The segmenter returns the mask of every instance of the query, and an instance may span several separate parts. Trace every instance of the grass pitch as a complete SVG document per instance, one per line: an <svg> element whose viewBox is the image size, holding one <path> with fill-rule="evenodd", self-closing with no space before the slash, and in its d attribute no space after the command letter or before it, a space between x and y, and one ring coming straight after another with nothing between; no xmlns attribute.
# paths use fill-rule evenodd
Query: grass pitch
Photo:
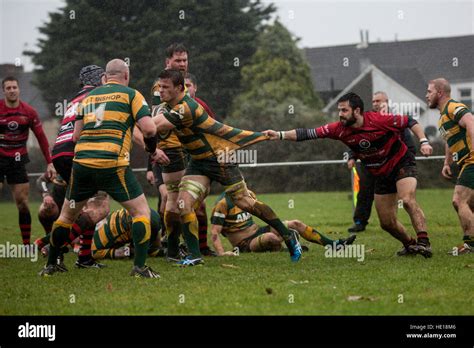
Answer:
<svg viewBox="0 0 474 348"><path fill-rule="evenodd" d="M39 256L37 263L26 259L0 259L0 315L273 315L474 315L474 296L472 292L474 265L474 255L450 256L446 253L460 242L462 235L457 217L451 206L452 190L420 190L417 195L426 216L434 252L433 259L425 259L421 256L406 258L394 256L401 244L379 228L374 209L367 231L359 234L356 242L365 246L365 259L362 263L353 258L326 258L322 246L302 241L310 249L298 264L292 264L287 253L242 254L238 257L206 258L204 266L182 269L171 265L161 258L150 259L146 262L161 274L161 280L136 279L128 276L133 261L105 261L108 267L101 270L80 270L73 267L76 256L70 253L65 256L69 272L44 279L37 275L45 261ZM334 239L347 236L347 227L351 225L352 207L347 193L333 192L329 193L303 193L259 195L260 199L272 206L282 219L300 219ZM0 244L20 242L16 209L13 202L1 202L0 207ZM32 240L44 234L36 217L38 203L32 203L33 229ZM408 215L401 208L400 218L413 234ZM208 215L215 197L210 197L208 201ZM156 206L156 200L150 199L151 207ZM118 204L113 203L112 209L118 208Z"/></svg>

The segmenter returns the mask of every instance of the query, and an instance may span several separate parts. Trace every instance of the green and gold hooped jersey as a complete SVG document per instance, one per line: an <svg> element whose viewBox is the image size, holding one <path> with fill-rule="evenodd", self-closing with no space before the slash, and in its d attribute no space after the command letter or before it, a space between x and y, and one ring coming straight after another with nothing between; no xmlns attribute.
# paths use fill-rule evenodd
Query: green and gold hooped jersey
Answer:
<svg viewBox="0 0 474 348"><path fill-rule="evenodd" d="M173 129L162 132L158 132L157 135L159 141L158 144L158 148L162 150L165 149L179 148L183 147ZM162 102L160 97L159 90L159 80L156 80L152 88L152 101L153 117L159 113L163 107L165 107L166 103ZM188 91L185 85L185 91L188 95Z"/></svg>
<svg viewBox="0 0 474 348"><path fill-rule="evenodd" d="M176 133L180 141L183 146L193 159L198 160L213 156L218 158L221 153L245 147L268 139L263 133L243 130L226 125L215 120L208 115L201 105L185 94L182 100L172 108L168 106L164 115L170 123L176 127Z"/></svg>
<svg viewBox="0 0 474 348"><path fill-rule="evenodd" d="M132 241L132 218L130 214L124 209L120 209L109 214L105 220L97 224L95 233L98 233L100 238L101 244L105 247L111 247L117 244L124 244L128 243Z"/></svg>
<svg viewBox="0 0 474 348"><path fill-rule="evenodd" d="M106 219L96 225L95 233L98 234L101 243L103 247L111 248L115 245L121 245L132 242L132 217L126 209L120 209L109 214ZM151 224L152 238L156 238L156 236L161 230L160 218L158 214L155 210L151 209Z"/></svg>
<svg viewBox="0 0 474 348"><path fill-rule="evenodd" d="M255 224L250 213L244 211L235 205L227 194L224 191L217 199L211 215L211 224L223 226L222 233L224 236L228 234L242 231L250 227ZM249 191L249 192L254 196L253 192Z"/></svg>
<svg viewBox="0 0 474 348"><path fill-rule="evenodd" d="M459 123L460 119L466 114L471 111L463 104L454 100L449 100L441 113L438 123L440 133L445 139L453 156L453 160L457 162L459 165L470 164L474 164L474 151L472 144L473 139L471 139L465 128L460 126Z"/></svg>
<svg viewBox="0 0 474 348"><path fill-rule="evenodd" d="M84 126L79 139L75 147L75 156L74 161L88 167L99 168L109 168L125 166L129 165L133 128L136 122L143 117L150 116L150 110L143 96L137 90L112 82L95 89L84 99L79 107L77 120L84 120Z"/></svg>

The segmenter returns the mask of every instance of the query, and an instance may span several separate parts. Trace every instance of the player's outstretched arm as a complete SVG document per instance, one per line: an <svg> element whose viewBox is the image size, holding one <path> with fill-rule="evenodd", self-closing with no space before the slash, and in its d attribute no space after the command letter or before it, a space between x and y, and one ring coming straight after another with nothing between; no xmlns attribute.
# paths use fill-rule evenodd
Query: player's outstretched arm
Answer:
<svg viewBox="0 0 474 348"><path fill-rule="evenodd" d="M421 147L420 148L420 152L426 157L430 156L432 154L433 150L423 130L422 126L418 123L415 123L410 129L415 136L419 139Z"/></svg>
<svg viewBox="0 0 474 348"><path fill-rule="evenodd" d="M156 128L158 132L162 132L176 128L175 127L175 125L168 120L164 115L164 114L160 112L157 116L153 117L153 120L155 124Z"/></svg>
<svg viewBox="0 0 474 348"><path fill-rule="evenodd" d="M270 140L282 140L297 141L296 130L284 131L283 131L266 130L266 131L261 132L270 138Z"/></svg>

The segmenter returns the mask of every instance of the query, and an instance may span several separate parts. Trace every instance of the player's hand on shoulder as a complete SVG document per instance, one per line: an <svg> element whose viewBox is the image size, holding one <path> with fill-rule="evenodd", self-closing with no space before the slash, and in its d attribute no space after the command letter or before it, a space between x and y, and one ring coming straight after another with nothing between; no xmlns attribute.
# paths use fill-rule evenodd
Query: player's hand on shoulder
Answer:
<svg viewBox="0 0 474 348"><path fill-rule="evenodd" d="M270 140L277 140L279 139L279 135L277 131L271 130L267 130L262 132L264 135L268 136Z"/></svg>
<svg viewBox="0 0 474 348"><path fill-rule="evenodd" d="M444 164L443 168L441 173L444 178L448 179L452 179L452 172L450 166L448 164Z"/></svg>
<svg viewBox="0 0 474 348"><path fill-rule="evenodd" d="M422 143L420 150L422 154L426 157L430 156L433 153L433 149L431 145L427 143L423 144Z"/></svg>

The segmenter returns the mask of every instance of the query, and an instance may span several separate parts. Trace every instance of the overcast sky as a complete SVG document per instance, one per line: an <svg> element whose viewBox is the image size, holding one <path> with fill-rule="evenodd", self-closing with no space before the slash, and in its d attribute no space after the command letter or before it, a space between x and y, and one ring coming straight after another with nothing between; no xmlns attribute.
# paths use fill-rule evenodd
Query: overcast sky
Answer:
<svg viewBox="0 0 474 348"><path fill-rule="evenodd" d="M360 41L360 29L369 30L369 42L381 41L406 40L439 37L444 37L474 34L474 0L419 1L357 0L332 1L310 0L273 1L262 0L266 3L273 2L278 8L277 15L285 26L300 39L299 47L327 46L356 43ZM64 0L0 0L0 63L14 63L17 57L29 72L33 67L29 59L20 53L25 49L34 49L39 36L37 28L48 20L48 13L56 10L64 4Z"/></svg>

